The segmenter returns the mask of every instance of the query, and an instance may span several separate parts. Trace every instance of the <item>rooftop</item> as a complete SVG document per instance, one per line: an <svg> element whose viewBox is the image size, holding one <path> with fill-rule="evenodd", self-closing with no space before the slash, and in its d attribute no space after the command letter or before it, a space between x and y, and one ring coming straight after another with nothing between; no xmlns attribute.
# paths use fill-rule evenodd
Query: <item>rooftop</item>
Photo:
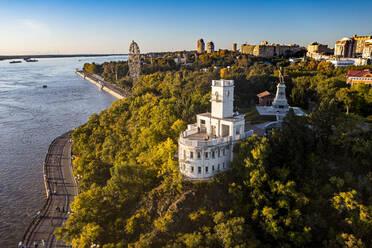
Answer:
<svg viewBox="0 0 372 248"><path fill-rule="evenodd" d="M366 69L362 70L349 70L346 76L347 77L362 77L372 74L372 70Z"/></svg>
<svg viewBox="0 0 372 248"><path fill-rule="evenodd" d="M211 136L206 133L206 130L200 130L202 131L196 133L192 133L186 137L188 138L186 139L193 140L202 140L206 141L211 140L216 138L215 136Z"/></svg>
<svg viewBox="0 0 372 248"><path fill-rule="evenodd" d="M212 114L208 112L206 113L198 114L198 116L202 116L210 118L222 120L231 122L242 121L240 120L244 119L244 114L235 113L233 117L223 118L215 117L211 115Z"/></svg>
<svg viewBox="0 0 372 248"><path fill-rule="evenodd" d="M258 94L257 93L257 97L261 97L273 95L269 92L267 91L263 91L265 92L262 92Z"/></svg>
<svg viewBox="0 0 372 248"><path fill-rule="evenodd" d="M226 80L222 79L220 80L212 80L212 86L234 86L234 81L232 80Z"/></svg>

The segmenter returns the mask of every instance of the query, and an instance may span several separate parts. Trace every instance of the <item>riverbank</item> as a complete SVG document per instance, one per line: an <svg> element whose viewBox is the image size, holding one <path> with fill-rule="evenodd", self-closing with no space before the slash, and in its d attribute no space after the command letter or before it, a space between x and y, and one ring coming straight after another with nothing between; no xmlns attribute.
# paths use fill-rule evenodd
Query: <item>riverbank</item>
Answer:
<svg viewBox="0 0 372 248"><path fill-rule="evenodd" d="M35 63L10 64L6 61L0 61L0 88L1 98L0 111L1 115L0 122L0 136L2 140L0 144L0 225L0 247L13 247L21 240L25 230L36 213L43 205L46 198L44 187L42 166L49 146L52 140L64 133L86 123L90 116L108 108L117 99L111 95L101 91L75 74L76 68L80 68L85 63L126 60L127 57L112 56L114 57L68 58L41 59ZM47 85L46 90L41 87Z"/></svg>
<svg viewBox="0 0 372 248"><path fill-rule="evenodd" d="M92 83L98 87L101 90L105 91L118 99L121 99L129 96L129 92L126 91L122 89L117 86L107 82L106 81L97 79L97 78L90 74L83 71L78 71L77 69L76 74L78 75L84 79Z"/></svg>
<svg viewBox="0 0 372 248"><path fill-rule="evenodd" d="M66 245L61 240L57 240L54 234L55 229L62 226L63 223L67 218L70 212L70 204L78 193L78 187L72 172L71 149L71 138L72 130L58 137L50 144L43 167L45 188L47 199L41 210L36 215L26 230L22 240L23 244L30 248L36 241L40 247L58 247ZM44 246L42 246L43 240L44 242Z"/></svg>

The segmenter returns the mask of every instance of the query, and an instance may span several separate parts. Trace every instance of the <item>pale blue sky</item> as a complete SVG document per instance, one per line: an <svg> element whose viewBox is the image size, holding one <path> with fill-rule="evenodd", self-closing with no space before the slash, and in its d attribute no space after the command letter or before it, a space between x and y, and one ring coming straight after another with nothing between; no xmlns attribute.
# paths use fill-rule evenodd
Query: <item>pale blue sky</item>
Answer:
<svg viewBox="0 0 372 248"><path fill-rule="evenodd" d="M215 43L216 49L223 48L231 48L231 43L236 42L239 46L245 42L256 44L263 40L278 43L296 43L304 46L313 41L318 41L333 46L336 40L353 34L364 35L372 35L372 1L345 1L341 0L335 1L322 0L304 1L244 1L240 0L232 1L150 1L146 0L138 1L126 1L100 0L80 1L62 0L58 1L22 0L0 0L0 55L11 54L38 54L109 53L127 53L131 39L138 42L142 52L188 50L195 49L197 39L202 38L207 42L211 40Z"/></svg>

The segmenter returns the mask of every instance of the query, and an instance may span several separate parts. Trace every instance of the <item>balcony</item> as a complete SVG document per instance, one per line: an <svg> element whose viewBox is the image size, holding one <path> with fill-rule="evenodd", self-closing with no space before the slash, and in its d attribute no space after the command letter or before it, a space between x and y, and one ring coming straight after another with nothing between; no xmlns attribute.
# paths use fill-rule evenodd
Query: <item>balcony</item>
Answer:
<svg viewBox="0 0 372 248"><path fill-rule="evenodd" d="M205 131L203 132L200 131L196 128L193 129L184 131L180 136L179 141L182 144L187 146L198 147L215 146L219 144L230 143L228 142L237 141L252 136L254 132L253 130L250 130L238 135L223 137L217 137L209 135L207 135Z"/></svg>

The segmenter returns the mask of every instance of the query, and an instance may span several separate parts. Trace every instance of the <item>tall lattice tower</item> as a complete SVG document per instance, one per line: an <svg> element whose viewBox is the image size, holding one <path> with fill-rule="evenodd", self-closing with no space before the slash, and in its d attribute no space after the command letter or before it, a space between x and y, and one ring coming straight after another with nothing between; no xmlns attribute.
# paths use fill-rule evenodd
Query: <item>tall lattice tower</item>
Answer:
<svg viewBox="0 0 372 248"><path fill-rule="evenodd" d="M140 50L138 44L134 41L131 42L129 49L129 59L128 57L129 72L130 76L134 82L137 81L140 75L141 71L141 59Z"/></svg>

